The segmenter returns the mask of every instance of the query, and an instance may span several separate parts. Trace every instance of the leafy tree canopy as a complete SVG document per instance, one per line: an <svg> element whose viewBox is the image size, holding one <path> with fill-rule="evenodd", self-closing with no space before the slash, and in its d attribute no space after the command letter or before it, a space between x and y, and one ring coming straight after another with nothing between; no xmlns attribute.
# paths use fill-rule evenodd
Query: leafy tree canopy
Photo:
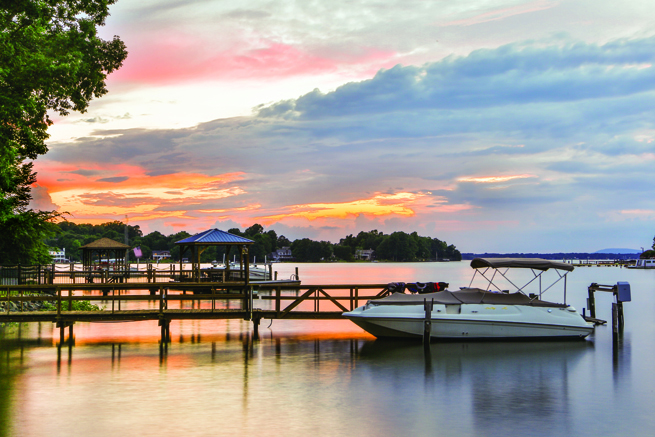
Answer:
<svg viewBox="0 0 655 437"><path fill-rule="evenodd" d="M308 238L298 239L291 242L283 236L278 237L274 230L265 230L263 226L256 224L242 232L237 228L229 229L230 233L251 239L256 242L250 246L250 260L261 262L265 257L278 248L290 246L295 260L302 262L315 262L335 260L353 261L356 250L361 249L368 243L375 247L374 257L379 260L398 261L422 261L440 259L461 260L461 255L455 246L434 238L420 236L415 232L408 234L404 232L397 232L387 235L377 231L360 232L356 238L350 235L340 240L338 244L322 241L314 241ZM152 250L171 250L172 260L179 260L179 247L174 243L191 235L184 231L167 236L156 230L144 236L139 226L129 226L117 221L99 225L81 224L62 222L58 224L60 231L55 238L47 240L49 246L66 249L67 256L74 261L82 258L79 247L102 237L106 237L122 242L126 227L128 231L129 244L133 247L140 246L143 253L143 259L151 259ZM209 262L215 260L222 262L225 253L224 246L214 246L204 251L201 257L201 262ZM232 260L236 252L232 251L229 257ZM129 256L135 260L131 251Z"/></svg>
<svg viewBox="0 0 655 437"><path fill-rule="evenodd" d="M116 0L0 0L0 194L0 262L39 262L48 256L43 237L56 231L50 221L59 215L55 212L38 212L28 209L31 198L30 188L36 181L36 174L33 170L33 160L47 152L47 127L53 123L48 114L51 110L64 116L72 110L84 112L93 98L103 96L107 91L105 81L108 74L119 68L127 55L125 46L118 36L107 42L97 36L97 28L103 25L108 14L108 7Z"/></svg>

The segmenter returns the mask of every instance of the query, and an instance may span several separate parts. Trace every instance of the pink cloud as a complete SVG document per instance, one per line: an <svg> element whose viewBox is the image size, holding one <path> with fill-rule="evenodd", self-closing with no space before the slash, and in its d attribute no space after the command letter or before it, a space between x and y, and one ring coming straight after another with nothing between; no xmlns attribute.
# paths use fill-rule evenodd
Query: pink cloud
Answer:
<svg viewBox="0 0 655 437"><path fill-rule="evenodd" d="M174 38L170 37L132 45L128 48L130 53L122 68L110 76L110 81L161 84L202 79L206 80L219 78L242 79L282 77L333 72L344 66L362 65L366 69L373 63L375 72L381 67L390 65L395 61L396 53L370 48L353 55L336 54L327 56L314 54L299 47L272 41L262 40L253 43L244 41L230 48L218 48L208 51L207 47L213 47L207 41L182 36Z"/></svg>

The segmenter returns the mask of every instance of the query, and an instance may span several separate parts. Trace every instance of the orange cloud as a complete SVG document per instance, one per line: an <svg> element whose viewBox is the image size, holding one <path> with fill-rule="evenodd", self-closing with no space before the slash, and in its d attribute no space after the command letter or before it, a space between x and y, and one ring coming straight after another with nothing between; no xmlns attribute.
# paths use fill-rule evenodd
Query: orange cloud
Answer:
<svg viewBox="0 0 655 437"><path fill-rule="evenodd" d="M47 187L51 200L60 210L70 213L72 221L96 222L128 215L132 218L147 220L174 217L178 219L194 219L186 214L192 207L208 201L238 196L246 192L236 184L244 175L240 172L211 176L195 173L180 173L165 175L149 176L141 167L126 165L107 166L95 165L80 169L73 166L50 163L39 167L39 185Z"/></svg>
<svg viewBox="0 0 655 437"><path fill-rule="evenodd" d="M259 218L268 224L289 218L303 218L311 221L320 218L339 218L341 219L362 214L372 216L385 216L389 215L412 216L416 213L409 207L430 193L411 193L403 192L394 194L377 194L369 199L362 199L349 202L339 203L322 203L298 205L289 207L290 212L260 217Z"/></svg>

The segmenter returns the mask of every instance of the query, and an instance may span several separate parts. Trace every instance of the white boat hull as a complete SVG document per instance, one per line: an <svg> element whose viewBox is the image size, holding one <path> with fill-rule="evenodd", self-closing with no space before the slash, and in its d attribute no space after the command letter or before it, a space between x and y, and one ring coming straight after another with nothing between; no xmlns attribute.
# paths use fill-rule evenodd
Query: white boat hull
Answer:
<svg viewBox="0 0 655 437"><path fill-rule="evenodd" d="M431 338L438 339L533 339L556 338L583 339L593 331L593 324L586 322L572 307L562 308L551 308L514 305L463 304L461 305L435 305L431 316ZM401 305L370 306L366 305L343 315L368 332L377 337L410 337L423 338L425 313L422 305Z"/></svg>

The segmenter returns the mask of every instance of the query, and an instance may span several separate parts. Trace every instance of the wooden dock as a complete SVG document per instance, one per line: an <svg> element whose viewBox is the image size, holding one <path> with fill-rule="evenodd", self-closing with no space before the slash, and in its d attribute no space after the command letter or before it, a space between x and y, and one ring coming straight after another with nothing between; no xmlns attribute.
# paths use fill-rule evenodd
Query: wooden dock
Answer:
<svg viewBox="0 0 655 437"><path fill-rule="evenodd" d="M4 307L4 312L0 313L0 323L17 322L51 322L61 329L61 338L65 327L72 329L72 325L77 322L137 321L157 320L161 328L162 340L168 342L170 322L176 320L199 320L240 319L252 321L256 337L261 319L318 319L329 320L342 319L342 312L354 309L368 300L380 298L390 294L386 284L308 285L268 282L262 283L231 283L185 282L182 287L175 283L89 283L9 285L0 285L0 302ZM86 301L102 305L103 309L96 311L75 311L71 309L74 301ZM27 311L28 303L47 301L56 307L56 311ZM136 305L149 308L127 309Z"/></svg>

